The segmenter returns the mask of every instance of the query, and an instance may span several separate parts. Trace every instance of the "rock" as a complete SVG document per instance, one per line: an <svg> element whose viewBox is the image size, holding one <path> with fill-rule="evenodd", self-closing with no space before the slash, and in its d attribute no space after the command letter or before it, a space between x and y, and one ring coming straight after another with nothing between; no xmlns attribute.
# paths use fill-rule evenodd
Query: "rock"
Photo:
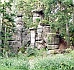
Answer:
<svg viewBox="0 0 74 70"><path fill-rule="evenodd" d="M48 51L47 52L48 56L50 54L54 54L54 50L50 50Z"/></svg>

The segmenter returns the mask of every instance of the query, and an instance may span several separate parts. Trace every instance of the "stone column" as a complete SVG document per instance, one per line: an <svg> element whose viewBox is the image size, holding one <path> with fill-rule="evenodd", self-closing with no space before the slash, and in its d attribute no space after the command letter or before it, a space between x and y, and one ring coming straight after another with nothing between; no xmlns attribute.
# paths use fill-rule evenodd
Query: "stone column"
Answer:
<svg viewBox="0 0 74 70"><path fill-rule="evenodd" d="M37 40L42 39L42 33L43 27L40 25L38 25L37 32L38 36L37 34Z"/></svg>
<svg viewBox="0 0 74 70"><path fill-rule="evenodd" d="M22 29L24 24L22 20L22 16L23 18L22 13L19 13L17 16L16 20L16 24L17 34L16 33L17 39L16 37L17 43L17 47L22 47L22 36L21 32L22 34Z"/></svg>
<svg viewBox="0 0 74 70"><path fill-rule="evenodd" d="M34 48L35 46L35 39L36 29L34 28L30 28L30 32L31 38L31 45L30 43L31 48Z"/></svg>
<svg viewBox="0 0 74 70"><path fill-rule="evenodd" d="M16 39L17 43L17 47L20 47L18 48L22 47L21 38L21 31L19 30L18 29Z"/></svg>
<svg viewBox="0 0 74 70"><path fill-rule="evenodd" d="M2 15L0 15L0 35L1 37L1 33L2 23ZM0 41L0 46L1 44L1 39Z"/></svg>
<svg viewBox="0 0 74 70"><path fill-rule="evenodd" d="M43 28L43 32L42 36L45 42L47 42L47 34L50 33L50 25L44 25Z"/></svg>
<svg viewBox="0 0 74 70"><path fill-rule="evenodd" d="M38 25L37 32L38 36L37 34L37 39L36 44L37 42L37 47L38 49L45 48L46 48L47 40L47 35L50 31L50 26L48 25Z"/></svg>
<svg viewBox="0 0 74 70"><path fill-rule="evenodd" d="M39 49L43 47L42 44L43 43L42 36L43 27L39 24L37 29L37 33L36 42L36 47Z"/></svg>
<svg viewBox="0 0 74 70"><path fill-rule="evenodd" d="M11 46L12 46L15 53L17 52L18 48L21 48L22 46L22 29L24 24L22 20L22 14L20 12L20 15L19 13L15 19L15 23L14 23L16 27L14 28L15 32L13 33L12 40L9 42L11 42Z"/></svg>

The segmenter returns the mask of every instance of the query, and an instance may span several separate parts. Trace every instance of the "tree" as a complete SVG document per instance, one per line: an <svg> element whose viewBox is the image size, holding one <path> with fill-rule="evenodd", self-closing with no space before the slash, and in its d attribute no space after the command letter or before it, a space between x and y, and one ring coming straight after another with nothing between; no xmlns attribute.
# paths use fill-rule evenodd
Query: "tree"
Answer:
<svg viewBox="0 0 74 70"><path fill-rule="evenodd" d="M12 27L16 26L14 25L14 21L13 16L15 15L11 12L11 8L12 4L11 6L12 1L8 1L10 2L4 2L3 5L1 1L0 4L0 8L1 6L0 10L0 14L2 14L2 23L1 22L0 24L2 24L1 32L1 37L0 38L2 42L0 46L1 46L1 49L2 57L4 52L2 51L7 50L8 44L8 40L12 39L10 38L11 36Z"/></svg>
<svg viewBox="0 0 74 70"><path fill-rule="evenodd" d="M72 7L73 9L73 5L72 0L61 0L63 1L59 0L53 0L47 1L49 0L44 0L45 9L44 13L45 11L45 15L49 21L50 24L53 29L54 26L54 30L59 28L60 30L61 36L62 34L63 38L64 36L67 42L68 45L69 43L69 39L70 39L69 35L73 38L70 34L73 34L73 32L72 30L74 28L70 26L74 25L69 23L69 22L72 17L73 11ZM70 33L69 34L69 32L70 32ZM71 29L71 28L72 28L72 29ZM71 31L72 31L72 32L71 32Z"/></svg>

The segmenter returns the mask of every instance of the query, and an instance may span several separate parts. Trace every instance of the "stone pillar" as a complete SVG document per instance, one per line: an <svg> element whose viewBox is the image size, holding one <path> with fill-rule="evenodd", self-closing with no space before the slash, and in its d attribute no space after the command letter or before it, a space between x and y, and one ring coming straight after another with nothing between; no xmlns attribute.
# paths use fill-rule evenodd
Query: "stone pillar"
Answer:
<svg viewBox="0 0 74 70"><path fill-rule="evenodd" d="M0 15L0 35L1 37L1 33L2 23L2 15ZM1 44L1 39L0 41L0 46Z"/></svg>
<svg viewBox="0 0 74 70"><path fill-rule="evenodd" d="M30 29L31 30L31 47L33 45L33 48L35 46L38 47L38 44L39 42L36 42L39 41L40 39L42 40L42 26L38 25L38 28L37 28L37 34L35 32L34 29ZM33 23L36 23L40 21L43 19L44 13L43 13L43 9L39 9L38 7L37 9L34 10L32 10L32 13L33 13ZM35 36L38 36L35 38ZM37 21L37 20L39 20ZM36 41L36 40L38 40ZM35 35L36 34L36 35Z"/></svg>
<svg viewBox="0 0 74 70"><path fill-rule="evenodd" d="M31 48L34 48L35 46L35 39L36 29L34 28L30 28L30 32L31 38L31 45L30 43Z"/></svg>
<svg viewBox="0 0 74 70"><path fill-rule="evenodd" d="M17 47L22 47L21 38L21 31L19 30L17 30L16 40L17 42Z"/></svg>
<svg viewBox="0 0 74 70"><path fill-rule="evenodd" d="M27 47L28 46L29 48L30 44L30 40L31 42L30 37L31 39L30 34L30 30L26 28L23 28L22 32L23 30L22 37L22 46Z"/></svg>
<svg viewBox="0 0 74 70"><path fill-rule="evenodd" d="M47 34L50 33L50 25L44 25L43 28L43 32L42 36L45 42L47 42Z"/></svg>
<svg viewBox="0 0 74 70"><path fill-rule="evenodd" d="M21 43L22 39L22 36L21 35L23 26L22 15L21 13L17 15L16 22L16 33L17 31L16 35L17 47L22 47L22 41Z"/></svg>
<svg viewBox="0 0 74 70"><path fill-rule="evenodd" d="M38 36L37 34L37 39L36 44L38 49L45 48L46 48L47 40L47 35L50 31L50 25L38 25L37 32Z"/></svg>
<svg viewBox="0 0 74 70"><path fill-rule="evenodd" d="M43 27L40 25L38 25L37 32L37 40L38 40L42 39L42 35Z"/></svg>
<svg viewBox="0 0 74 70"><path fill-rule="evenodd" d="M42 36L43 27L39 24L37 29L37 33L36 42L36 47L39 49L43 47L42 44L43 43Z"/></svg>
<svg viewBox="0 0 74 70"><path fill-rule="evenodd" d="M22 34L23 23L22 18L22 14L18 14L16 18L15 19L15 23L14 23L16 27L14 28L15 32L13 33L12 40L9 42L11 42L10 46L12 46L15 53L17 52L18 48L21 48L22 46L22 36L21 32Z"/></svg>

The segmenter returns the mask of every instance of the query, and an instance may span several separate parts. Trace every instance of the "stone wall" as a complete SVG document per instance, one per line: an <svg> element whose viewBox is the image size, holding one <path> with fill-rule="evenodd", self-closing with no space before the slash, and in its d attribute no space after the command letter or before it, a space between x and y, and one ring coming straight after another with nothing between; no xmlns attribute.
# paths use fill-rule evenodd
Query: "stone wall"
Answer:
<svg viewBox="0 0 74 70"><path fill-rule="evenodd" d="M9 45L12 49L12 51L14 51L16 53L18 49L18 48L25 47L29 46L30 44L30 30L25 28L24 25L23 21L22 20L22 16L20 15L18 15L15 20L15 26L17 27L14 28L14 32L12 36L12 40L10 42L9 40Z"/></svg>
<svg viewBox="0 0 74 70"><path fill-rule="evenodd" d="M45 24L45 26L39 25L37 29L37 36L36 45L38 49L42 48L46 48L47 47L46 43L47 45L47 35L50 31L50 26L46 26Z"/></svg>
<svg viewBox="0 0 74 70"><path fill-rule="evenodd" d="M56 33L52 33L50 32L50 25L44 25L44 26L41 25L39 24L36 31L35 31L35 29L33 29L31 30L31 34L33 34L32 36L34 35L34 37L31 37L31 44L33 44L33 47L35 46L35 47L37 47L38 49L45 48L47 47L48 49L55 49L58 48L59 45L59 36L58 37ZM32 43L33 40L35 41ZM34 33L32 33L33 31ZM37 34L35 35L35 34ZM32 45L31 46L32 46Z"/></svg>
<svg viewBox="0 0 74 70"><path fill-rule="evenodd" d="M24 29L22 33L22 46L24 46L25 47L30 45L30 30L25 28Z"/></svg>

